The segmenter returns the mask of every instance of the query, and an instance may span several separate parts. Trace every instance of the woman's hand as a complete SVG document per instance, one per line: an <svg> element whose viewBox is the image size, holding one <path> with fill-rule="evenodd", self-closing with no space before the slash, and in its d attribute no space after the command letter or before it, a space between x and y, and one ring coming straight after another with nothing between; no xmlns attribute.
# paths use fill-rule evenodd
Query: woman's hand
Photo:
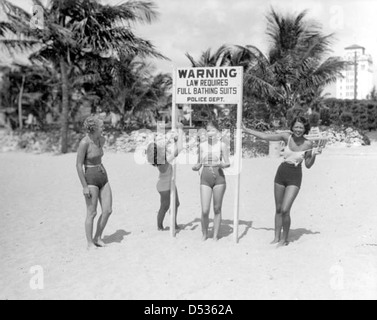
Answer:
<svg viewBox="0 0 377 320"><path fill-rule="evenodd" d="M195 165L192 169L194 171L199 171L201 169L202 165L203 164L199 164Z"/></svg>
<svg viewBox="0 0 377 320"><path fill-rule="evenodd" d="M317 146L314 147L312 151L312 155L315 156L322 154L323 149L325 148L326 142L327 141L321 140L320 141Z"/></svg>
<svg viewBox="0 0 377 320"><path fill-rule="evenodd" d="M87 187L83 189L83 195L88 199L92 198L91 197L91 193L89 188Z"/></svg>
<svg viewBox="0 0 377 320"><path fill-rule="evenodd" d="M227 169L231 167L231 165L230 164L222 163L218 166L222 169Z"/></svg>

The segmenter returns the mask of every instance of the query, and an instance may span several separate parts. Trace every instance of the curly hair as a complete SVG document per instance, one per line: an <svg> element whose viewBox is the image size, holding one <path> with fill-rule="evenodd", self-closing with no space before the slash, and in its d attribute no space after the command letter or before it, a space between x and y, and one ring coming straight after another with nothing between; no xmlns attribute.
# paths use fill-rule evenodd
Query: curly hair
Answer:
<svg viewBox="0 0 377 320"><path fill-rule="evenodd" d="M210 127L209 126L213 127L218 131L220 131L219 123L215 120L210 120L206 122L205 127L206 128Z"/></svg>
<svg viewBox="0 0 377 320"><path fill-rule="evenodd" d="M290 130L293 131L293 127L297 124L295 123L301 123L305 126L304 127L305 130L304 135L310 134L309 133L311 129L311 126L307 118L306 118L302 116L298 116L294 118L291 123Z"/></svg>
<svg viewBox="0 0 377 320"><path fill-rule="evenodd" d="M83 126L85 130L89 133L93 133L99 126L101 120L98 116L94 115L91 115L85 120Z"/></svg>

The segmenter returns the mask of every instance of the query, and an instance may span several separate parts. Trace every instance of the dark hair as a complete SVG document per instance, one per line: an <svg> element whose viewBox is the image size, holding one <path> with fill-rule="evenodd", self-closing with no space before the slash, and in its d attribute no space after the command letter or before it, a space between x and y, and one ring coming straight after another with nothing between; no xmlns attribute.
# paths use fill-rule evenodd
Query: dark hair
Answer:
<svg viewBox="0 0 377 320"><path fill-rule="evenodd" d="M304 127L305 130L304 135L310 134L309 133L311 129L311 126L309 122L305 117L301 116L298 116L294 118L291 123L290 130L293 131L293 127L297 124L295 123L301 123L305 126Z"/></svg>
<svg viewBox="0 0 377 320"><path fill-rule="evenodd" d="M207 123L206 121L205 128L208 128L208 126L212 126L213 127L218 131L220 131L218 122L215 120L209 120Z"/></svg>

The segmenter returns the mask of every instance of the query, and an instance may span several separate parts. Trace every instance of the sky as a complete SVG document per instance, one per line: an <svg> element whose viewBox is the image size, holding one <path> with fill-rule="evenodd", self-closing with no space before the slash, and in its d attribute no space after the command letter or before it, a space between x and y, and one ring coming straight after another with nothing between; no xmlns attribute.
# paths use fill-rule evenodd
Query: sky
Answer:
<svg viewBox="0 0 377 320"><path fill-rule="evenodd" d="M199 58L202 52L210 48L215 52L222 44L255 45L266 53L269 46L269 40L266 34L266 15L273 7L277 12L285 14L298 13L304 10L308 10L307 19L312 19L322 24L324 33L328 34L334 33L333 55L343 56L345 47L356 44L366 47L366 53L373 55L375 69L375 82L377 86L377 0L346 0L340 1L334 0L220 0L155 0L159 14L158 20L149 25L134 25L134 30L137 35L151 41L160 52L172 61L152 61L156 66L157 71L170 72L176 67L190 67L189 62L185 55L188 51L195 58ZM31 7L31 0L11 0L29 11ZM104 3L119 4L122 0L103 0Z"/></svg>

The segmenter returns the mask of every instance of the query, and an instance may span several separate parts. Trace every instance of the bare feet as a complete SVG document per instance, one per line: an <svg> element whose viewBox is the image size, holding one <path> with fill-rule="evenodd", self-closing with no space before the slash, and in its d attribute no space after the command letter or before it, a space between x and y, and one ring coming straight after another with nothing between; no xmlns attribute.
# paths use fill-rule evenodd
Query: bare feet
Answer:
<svg viewBox="0 0 377 320"><path fill-rule="evenodd" d="M104 240L99 239L97 240L95 240L95 245L100 248L103 248L108 246L102 241Z"/></svg>
<svg viewBox="0 0 377 320"><path fill-rule="evenodd" d="M87 250L89 251L96 250L99 248L93 243L88 243Z"/></svg>
<svg viewBox="0 0 377 320"><path fill-rule="evenodd" d="M207 234L203 234L202 239L203 243L204 242L208 240L208 235Z"/></svg>
<svg viewBox="0 0 377 320"><path fill-rule="evenodd" d="M279 248L289 246L290 243L289 242L284 240L285 241L280 241L277 246L277 248Z"/></svg>
<svg viewBox="0 0 377 320"><path fill-rule="evenodd" d="M274 245L280 243L280 239L274 239L271 243L271 245Z"/></svg>

